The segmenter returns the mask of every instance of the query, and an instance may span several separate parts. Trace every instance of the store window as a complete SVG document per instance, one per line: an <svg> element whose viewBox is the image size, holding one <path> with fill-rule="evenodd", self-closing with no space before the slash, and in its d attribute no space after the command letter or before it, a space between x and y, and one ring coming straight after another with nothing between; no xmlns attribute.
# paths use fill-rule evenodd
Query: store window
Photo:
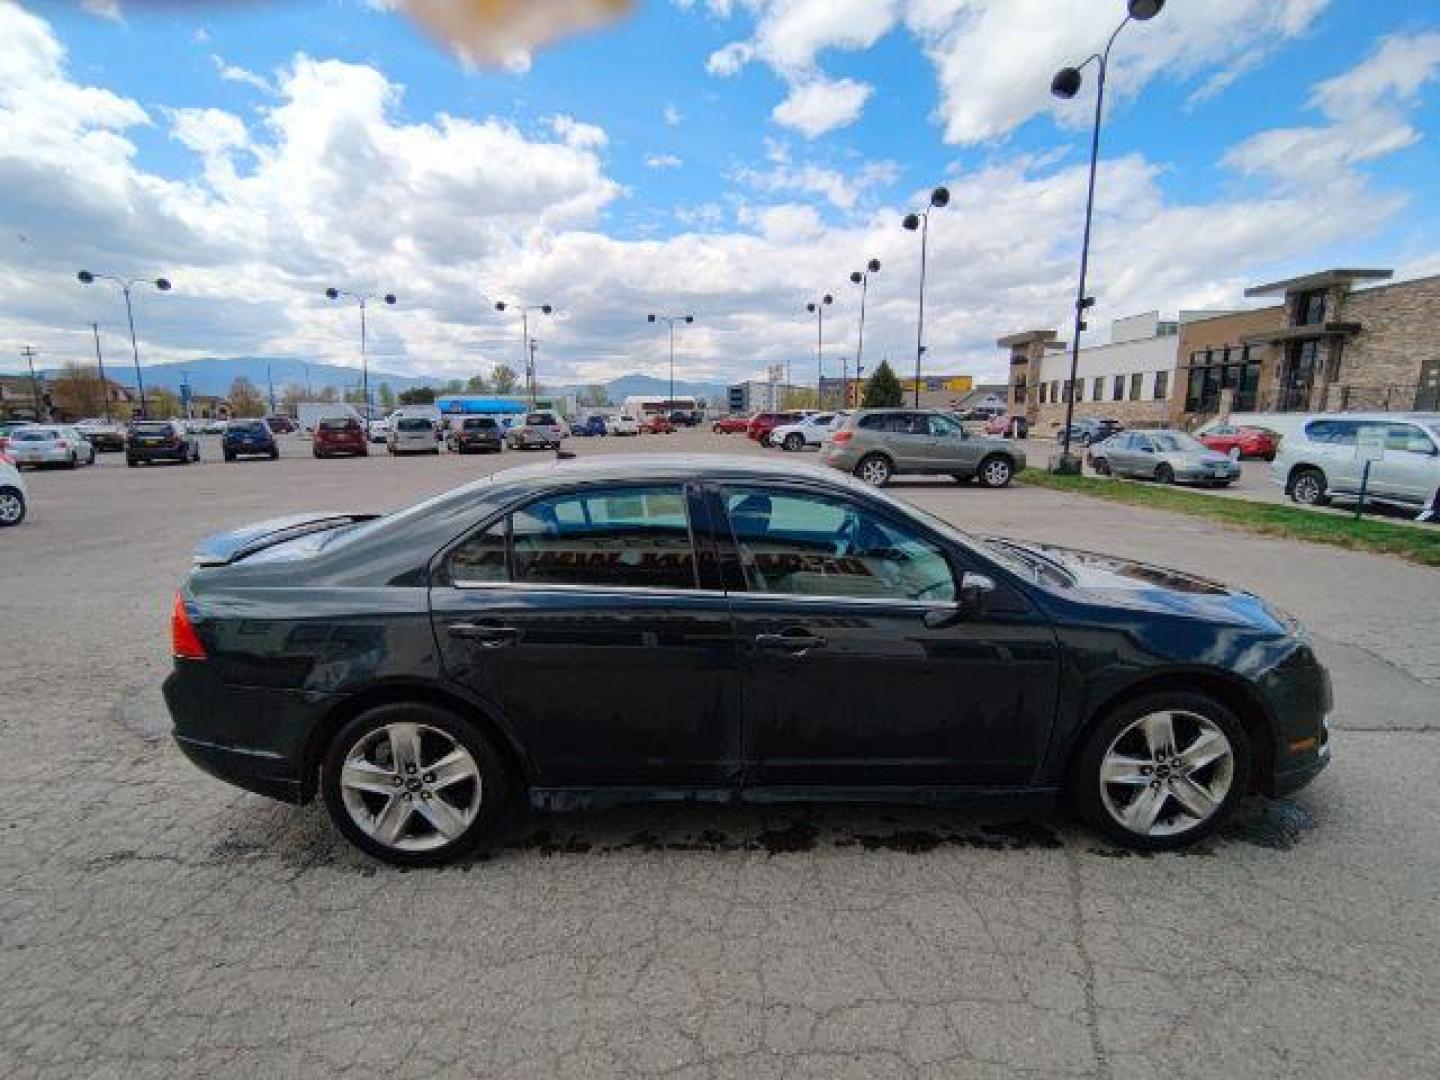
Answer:
<svg viewBox="0 0 1440 1080"><path fill-rule="evenodd" d="M1112 396L1112 400L1117 402L1124 400L1125 380L1124 375L1115 375L1113 381Z"/></svg>
<svg viewBox="0 0 1440 1080"><path fill-rule="evenodd" d="M1129 391L1129 400L1134 401L1140 401L1143 383L1143 373L1135 373L1130 376Z"/></svg>
<svg viewBox="0 0 1440 1080"><path fill-rule="evenodd" d="M1155 374L1154 387L1154 400L1159 401L1163 401L1168 399L1169 387L1169 372L1165 371L1160 371Z"/></svg>

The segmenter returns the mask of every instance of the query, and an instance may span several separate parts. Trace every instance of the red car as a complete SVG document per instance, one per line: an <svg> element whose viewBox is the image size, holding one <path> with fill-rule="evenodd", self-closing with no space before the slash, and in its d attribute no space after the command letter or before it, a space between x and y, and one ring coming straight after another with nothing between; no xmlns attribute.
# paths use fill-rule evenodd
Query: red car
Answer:
<svg viewBox="0 0 1440 1080"><path fill-rule="evenodd" d="M751 419L747 428L747 438L758 441L763 445L769 445L769 435L776 427L799 422L805 415L798 411L787 411L785 412L759 412Z"/></svg>
<svg viewBox="0 0 1440 1080"><path fill-rule="evenodd" d="M712 425L712 432L722 434L745 433L748 429L752 419L748 416L733 415L718 419Z"/></svg>
<svg viewBox="0 0 1440 1080"><path fill-rule="evenodd" d="M1228 455L1233 449L1237 449L1241 458L1262 458L1267 461L1273 460L1278 448L1280 437L1277 433L1263 428L1219 424L1196 436L1200 442L1211 449Z"/></svg>
<svg viewBox="0 0 1440 1080"><path fill-rule="evenodd" d="M645 418L640 425L640 432L654 434L663 433L668 434L676 432L675 426L668 416L661 414L653 414Z"/></svg>
<svg viewBox="0 0 1440 1080"><path fill-rule="evenodd" d="M368 446L360 419L350 417L338 417L320 420L315 429L312 448L314 457L319 458L343 454L368 457Z"/></svg>
<svg viewBox="0 0 1440 1080"><path fill-rule="evenodd" d="M991 418L986 424L984 431L988 435L995 436L1027 438L1029 430L1029 422L1025 416L1014 414L1001 414Z"/></svg>

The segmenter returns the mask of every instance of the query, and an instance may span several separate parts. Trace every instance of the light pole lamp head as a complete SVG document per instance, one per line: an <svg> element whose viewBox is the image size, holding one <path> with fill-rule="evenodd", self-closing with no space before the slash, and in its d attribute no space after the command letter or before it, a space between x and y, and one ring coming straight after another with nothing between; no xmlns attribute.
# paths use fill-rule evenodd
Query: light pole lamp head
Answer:
<svg viewBox="0 0 1440 1080"><path fill-rule="evenodd" d="M816 304L812 302L806 303L806 311L813 314L816 310Z"/></svg>
<svg viewBox="0 0 1440 1080"><path fill-rule="evenodd" d="M339 290L333 287L326 287L325 294L329 300L334 300L339 298Z"/></svg>
<svg viewBox="0 0 1440 1080"><path fill-rule="evenodd" d="M920 225L920 218L918 214L914 213L910 213L905 216L902 223L904 228L910 231L917 231Z"/></svg>
<svg viewBox="0 0 1440 1080"><path fill-rule="evenodd" d="M850 279L853 283L859 284L863 281L864 275L859 271L851 272Z"/></svg>
<svg viewBox="0 0 1440 1080"><path fill-rule="evenodd" d="M495 309L502 312L507 309L507 305L505 301L497 301L495 304Z"/></svg>
<svg viewBox="0 0 1440 1080"><path fill-rule="evenodd" d="M867 265L867 269L869 273L878 273L881 269L881 264L879 260L872 258Z"/></svg>
<svg viewBox="0 0 1440 1080"><path fill-rule="evenodd" d="M384 302L388 305L394 305L396 302L396 295L387 293L384 297Z"/></svg>
<svg viewBox="0 0 1440 1080"><path fill-rule="evenodd" d="M823 297L823 302L825 305L829 305L833 304L834 300L833 295L827 293Z"/></svg>
<svg viewBox="0 0 1440 1080"><path fill-rule="evenodd" d="M686 324L693 324L694 320L694 315L687 315L683 318Z"/></svg>
<svg viewBox="0 0 1440 1080"><path fill-rule="evenodd" d="M656 322L657 318L655 314L652 313L648 315L647 321L652 324Z"/></svg>
<svg viewBox="0 0 1440 1080"><path fill-rule="evenodd" d="M553 308L549 303L541 305L542 314L549 315L553 314Z"/></svg>
<svg viewBox="0 0 1440 1080"><path fill-rule="evenodd" d="M951 197L949 190L943 186L938 186L932 191L930 201L932 206L936 208L942 208L948 205Z"/></svg>
<svg viewBox="0 0 1440 1080"><path fill-rule="evenodd" d="M163 292L172 290L172 285L170 281L163 277L155 279L154 284L157 289L158 290Z"/></svg>
<svg viewBox="0 0 1440 1080"><path fill-rule="evenodd" d="M1160 13L1164 6L1165 0L1128 0L1127 8L1129 17L1137 21L1147 21Z"/></svg>
<svg viewBox="0 0 1440 1080"><path fill-rule="evenodd" d="M1072 99L1078 92L1082 83L1082 73L1077 67L1066 67L1059 70L1052 79L1051 92L1053 96L1063 99Z"/></svg>
<svg viewBox="0 0 1440 1080"><path fill-rule="evenodd" d="M90 271L83 270L77 273L77 277L80 282L86 284L91 284L95 280L94 276Z"/></svg>

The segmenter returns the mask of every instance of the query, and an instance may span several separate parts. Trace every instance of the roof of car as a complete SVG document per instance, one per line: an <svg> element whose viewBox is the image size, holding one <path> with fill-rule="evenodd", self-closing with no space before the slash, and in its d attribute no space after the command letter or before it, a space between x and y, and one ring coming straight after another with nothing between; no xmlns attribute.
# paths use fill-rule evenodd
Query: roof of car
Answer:
<svg viewBox="0 0 1440 1080"><path fill-rule="evenodd" d="M820 480L831 484L865 487L844 473L833 469L794 462L791 458L773 459L733 455L692 454L688 455L629 454L623 455L604 455L556 459L504 470L494 474L483 483L525 483L556 484L610 480L625 481L637 479L692 479L713 476Z"/></svg>

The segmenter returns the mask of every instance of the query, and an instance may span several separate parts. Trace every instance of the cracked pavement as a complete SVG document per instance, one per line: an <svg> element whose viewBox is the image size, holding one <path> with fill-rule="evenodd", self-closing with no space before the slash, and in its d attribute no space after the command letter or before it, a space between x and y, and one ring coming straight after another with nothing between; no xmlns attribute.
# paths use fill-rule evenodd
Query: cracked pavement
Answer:
<svg viewBox="0 0 1440 1080"><path fill-rule="evenodd" d="M0 1077L502 1076L839 1077L1413 1077L1440 1075L1439 791L1430 778L1440 745L1440 573L1385 558L1245 536L1189 519L1039 490L987 491L928 481L897 485L895 492L966 527L1138 556L1253 588L1306 621L1336 681L1335 763L1292 801L1251 803L1223 837L1185 855L1138 857L1108 847L1058 813L872 808L641 807L530 818L497 856L440 871L403 872L367 861L336 836L318 805L299 810L229 788L191 768L171 745L158 687L168 667L167 607L194 541L208 532L297 509L394 507L519 458L315 461L293 440L282 462L224 465L209 439L203 467L126 470L113 454L82 472L30 474L32 519L1 536L0 748L8 771L0 791ZM663 447L760 452L745 440L686 432ZM645 439L580 441L579 453L626 453L656 445Z"/></svg>

